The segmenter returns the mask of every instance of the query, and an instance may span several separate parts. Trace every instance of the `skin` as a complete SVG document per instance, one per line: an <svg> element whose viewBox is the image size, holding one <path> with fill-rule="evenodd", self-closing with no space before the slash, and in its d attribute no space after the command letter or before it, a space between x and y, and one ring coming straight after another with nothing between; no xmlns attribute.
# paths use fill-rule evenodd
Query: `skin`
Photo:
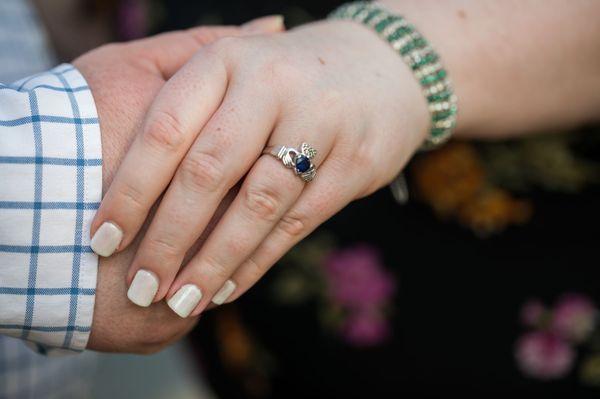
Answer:
<svg viewBox="0 0 600 399"><path fill-rule="evenodd" d="M266 19L255 21L242 29L230 27L198 28L186 31L168 33L151 38L124 44L114 44L103 46L76 59L73 63L86 78L94 97L101 125L103 152L103 188L109 187L114 178L117 168L122 161L153 100L169 78L201 47L221 37L277 31L283 28L278 20ZM127 250L112 258L100 260L95 307L88 349L110 352L152 353L159 350L186 334L197 323L197 317L184 320L176 316L163 304L146 309L135 306L126 299L125 275L139 244L135 241ZM215 221L232 200L226 198L215 216ZM206 238L199 238L193 249L196 250Z"/></svg>
<svg viewBox="0 0 600 399"><path fill-rule="evenodd" d="M369 29L351 22L329 21L310 24L279 35L224 39L200 50L165 86L154 101L141 128L94 220L92 233L106 220L119 224L125 235L119 250L129 247L156 201L165 192L128 273L128 285L139 268L156 272L161 282L154 302L171 297L183 284L198 285L205 295L190 316L198 316L228 278L238 284L229 301L234 300L260 279L267 270L294 245L353 200L366 196L389 183L418 149L428 133L429 117L424 99L415 78L395 52ZM600 103L600 27L596 22L600 12L598 1L476 1L383 1L413 22L439 51L456 88L460 107L457 137L497 138L552 128L563 128L597 120ZM320 151L314 161L318 168L316 180L306 185L276 159L260 153L266 145L298 146L305 141ZM193 243L201 235L227 191L241 180L240 192L197 254L187 263L182 261Z"/></svg>

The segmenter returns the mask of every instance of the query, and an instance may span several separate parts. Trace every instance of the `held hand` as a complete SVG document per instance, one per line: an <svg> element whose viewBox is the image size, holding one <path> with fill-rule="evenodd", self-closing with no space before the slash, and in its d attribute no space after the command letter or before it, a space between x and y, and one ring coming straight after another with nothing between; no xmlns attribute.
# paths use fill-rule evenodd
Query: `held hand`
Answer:
<svg viewBox="0 0 600 399"><path fill-rule="evenodd" d="M183 319L174 314L164 302L149 308L143 308L133 305L126 297L127 288L126 277L130 265L139 245L138 239L125 250L116 255L109 258L102 258L99 267L93 323L87 348L98 351L107 352L119 352L147 354L157 352L186 335L197 324L198 318L189 318ZM215 216L215 221L219 219L233 198L227 198L222 204ZM207 237L201 237L192 248L192 253L196 252ZM144 227L141 231L142 235L146 229ZM213 229L209 226L207 233Z"/></svg>
<svg viewBox="0 0 600 399"><path fill-rule="evenodd" d="M167 297L170 307L182 317L198 315L212 301L217 304L235 299L251 286L296 243L350 202L373 192L391 181L426 137L429 118L423 97L413 76L397 54L368 29L348 22L323 22L278 35L224 39L204 48L165 85L150 109L144 125L126 157L94 220L93 233L117 225L123 233L119 251L131 244L156 200L168 188L134 259L128 277L134 302L146 306ZM262 153L266 146L285 146L299 148L304 141L318 151L311 161L318 170L314 181L306 183L274 156ZM204 245L189 263L180 271L184 256L206 226L224 196L241 178L244 182L239 193ZM140 276L152 276L148 285Z"/></svg>
<svg viewBox="0 0 600 399"><path fill-rule="evenodd" d="M187 31L175 32L125 44L111 44L87 53L73 62L85 77L92 90L101 124L103 151L103 187L109 186L121 161L155 96L163 87L166 80L185 64L198 49L220 37L281 30L281 23L276 19L266 19L253 22L243 29L231 27L198 28ZM101 351L120 352L139 352L144 353L156 351L186 333L195 323L194 319L182 320L175 316L166 306L142 309L133 305L125 299L126 287L125 276L138 244L136 243L118 256L100 261L93 322L88 348ZM223 207L231 201L224 201Z"/></svg>

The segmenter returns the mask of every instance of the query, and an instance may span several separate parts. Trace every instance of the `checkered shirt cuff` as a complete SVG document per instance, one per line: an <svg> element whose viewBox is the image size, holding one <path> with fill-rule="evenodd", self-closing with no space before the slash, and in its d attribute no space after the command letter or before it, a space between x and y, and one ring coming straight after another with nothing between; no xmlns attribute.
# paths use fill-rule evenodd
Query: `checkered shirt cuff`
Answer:
<svg viewBox="0 0 600 399"><path fill-rule="evenodd" d="M0 85L0 333L27 340L41 352L81 351L86 347L92 322L95 296L98 260L89 247L90 224L101 199L102 183L102 158L99 122L92 94L83 76L71 65L63 64L50 71L35 75L10 85Z"/></svg>

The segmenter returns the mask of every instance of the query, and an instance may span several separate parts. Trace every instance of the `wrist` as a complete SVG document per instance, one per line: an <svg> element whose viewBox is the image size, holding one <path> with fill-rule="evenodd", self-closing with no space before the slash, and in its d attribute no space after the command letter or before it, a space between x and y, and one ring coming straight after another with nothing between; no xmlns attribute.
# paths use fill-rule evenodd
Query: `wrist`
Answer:
<svg viewBox="0 0 600 399"><path fill-rule="evenodd" d="M483 66L478 65L477 57L473 57L477 43L472 32L470 34L463 23L464 12L454 4L447 2L412 0L380 0L375 3L402 15L419 30L439 55L445 68L452 80L454 92L459 99L460 111L458 115L454 136L462 136L467 135L481 125L476 115L485 115L481 99L477 99L477 94L482 86L478 80L478 69Z"/></svg>

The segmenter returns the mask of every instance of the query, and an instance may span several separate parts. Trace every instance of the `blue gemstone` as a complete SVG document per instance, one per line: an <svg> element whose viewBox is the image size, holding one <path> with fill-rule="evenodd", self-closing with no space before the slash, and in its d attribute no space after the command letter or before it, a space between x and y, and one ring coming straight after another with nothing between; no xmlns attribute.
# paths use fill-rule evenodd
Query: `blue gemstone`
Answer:
<svg viewBox="0 0 600 399"><path fill-rule="evenodd" d="M309 170L309 169L311 165L309 158L303 155L302 155L298 157L298 158L295 165L296 169L299 173L303 173Z"/></svg>

